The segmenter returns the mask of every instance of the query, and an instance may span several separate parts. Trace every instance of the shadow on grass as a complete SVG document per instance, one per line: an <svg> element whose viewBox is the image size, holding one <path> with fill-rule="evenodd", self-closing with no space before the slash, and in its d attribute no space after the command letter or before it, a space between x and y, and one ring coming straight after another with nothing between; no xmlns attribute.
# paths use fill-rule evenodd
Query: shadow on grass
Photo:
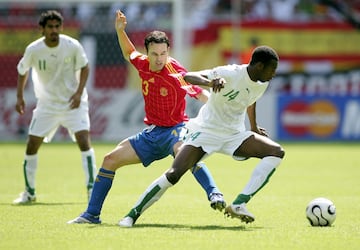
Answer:
<svg viewBox="0 0 360 250"><path fill-rule="evenodd" d="M101 223L103 224L99 224L96 226L107 227L114 227L126 230L132 230L148 228L165 228L177 230L178 229L183 230L181 229L192 230L202 230L207 231L220 230L241 231L252 231L256 229L262 229L262 227L249 227L244 225L232 226L209 225L199 225L177 224L148 224L150 223L144 224L135 224L133 227L129 228L120 227L116 224ZM88 228L95 226L93 225L88 225Z"/></svg>
<svg viewBox="0 0 360 250"><path fill-rule="evenodd" d="M244 225L233 226L229 226L209 225L199 225L193 226L195 225L177 224L138 224L133 227L134 228L161 228L180 229L200 230L205 230L209 231L214 230L229 230L240 231L238 230L245 231L251 231L252 229L253 228L249 228Z"/></svg>
<svg viewBox="0 0 360 250"><path fill-rule="evenodd" d="M39 206L57 206L72 205L87 204L87 202L57 202L59 203L54 202L50 203L40 202L35 202L33 203L20 204L4 203L0 203L0 206L4 206L21 207Z"/></svg>

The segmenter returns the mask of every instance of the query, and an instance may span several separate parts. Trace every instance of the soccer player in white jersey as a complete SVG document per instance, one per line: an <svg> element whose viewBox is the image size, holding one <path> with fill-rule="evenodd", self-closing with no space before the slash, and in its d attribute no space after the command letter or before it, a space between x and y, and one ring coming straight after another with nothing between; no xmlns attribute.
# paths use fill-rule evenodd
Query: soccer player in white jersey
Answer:
<svg viewBox="0 0 360 250"><path fill-rule="evenodd" d="M188 72L184 77L187 82L198 85L207 85L212 88L208 101L200 110L197 116L189 121L187 125L189 132L181 149L175 159L171 168L151 184L140 198L136 204L142 204L142 212L160 198L167 189L177 183L184 173L203 158L215 152L231 155L235 160L243 160L253 157L260 159L253 172L250 179L241 192L231 204L225 208L225 215L237 218L246 223L254 222L255 217L246 209L246 203L266 184L276 168L281 162L285 153L282 147L268 137L266 131L258 126L256 120L256 101L263 95L270 81L274 76L279 60L277 53L271 48L267 46L255 47L249 64L220 66L213 69L196 72ZM124 227L131 227L136 222L126 215L118 224ZM245 129L245 116L247 112L251 127L249 131Z"/></svg>
<svg viewBox="0 0 360 250"><path fill-rule="evenodd" d="M79 41L60 33L63 28L63 17L58 11L50 10L40 14L39 25L43 36L28 45L23 56L17 66L18 73L17 94L16 110L21 116L25 112L24 89L27 82L30 68L35 95L37 101L29 128L26 150L23 166L23 170L25 181L25 191L21 193L19 197L12 202L16 204L30 203L36 201L35 186L35 178L38 162L38 151L43 141L50 142L59 126L67 128L72 139L77 142L81 153L87 191L89 196L93 186L96 174L95 154L91 145L89 132L90 124L88 109L88 98L85 86L89 73L88 59Z"/></svg>

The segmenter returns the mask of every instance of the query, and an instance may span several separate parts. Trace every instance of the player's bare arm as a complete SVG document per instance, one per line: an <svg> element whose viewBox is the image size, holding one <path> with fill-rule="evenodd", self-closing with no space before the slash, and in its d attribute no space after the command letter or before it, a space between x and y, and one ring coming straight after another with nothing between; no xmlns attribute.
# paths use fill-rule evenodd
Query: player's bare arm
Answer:
<svg viewBox="0 0 360 250"><path fill-rule="evenodd" d="M26 75L18 75L17 88L17 95L16 110L20 115L24 114L25 106L25 101L23 95L25 86L27 82L28 76L28 72L24 74Z"/></svg>
<svg viewBox="0 0 360 250"><path fill-rule="evenodd" d="M124 13L119 10L116 11L115 22L115 29L117 33L118 38L118 42L121 48L124 58L128 61L129 61L129 57L131 53L135 50L135 47L128 37L125 31L125 30L127 23L126 17Z"/></svg>
<svg viewBox="0 0 360 250"><path fill-rule="evenodd" d="M257 125L256 116L256 101L254 104L250 105L247 109L247 114L249 119L251 130L252 131L259 134L264 136L268 136L268 134L264 128L260 127Z"/></svg>
<svg viewBox="0 0 360 250"><path fill-rule="evenodd" d="M70 103L70 107L71 109L75 109L79 107L81 102L81 98L84 88L85 88L89 73L89 68L88 64L82 68L80 72L80 76L79 85L77 91L71 96L69 101Z"/></svg>
<svg viewBox="0 0 360 250"><path fill-rule="evenodd" d="M204 86L212 88L215 93L219 92L224 86L225 82L226 82L225 79L221 78L217 78L210 80L204 76L199 73L195 72L188 72L184 77L185 81L186 81L194 85L197 85Z"/></svg>

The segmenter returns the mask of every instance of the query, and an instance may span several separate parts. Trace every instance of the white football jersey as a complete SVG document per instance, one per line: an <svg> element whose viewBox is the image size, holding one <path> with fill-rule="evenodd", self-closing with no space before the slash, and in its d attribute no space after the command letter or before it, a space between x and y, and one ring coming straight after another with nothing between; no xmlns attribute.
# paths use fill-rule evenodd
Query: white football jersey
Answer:
<svg viewBox="0 0 360 250"><path fill-rule="evenodd" d="M17 66L18 73L23 76L30 68L32 69L31 74L34 86L35 95L40 103L46 103L56 108L65 107L69 107L69 98L76 92L79 82L78 71L88 63L87 57L81 44L77 40L65 35L61 34L59 40L59 46L51 48L46 45L43 37L35 41L28 45L23 56ZM82 101L87 102L87 93L85 88L82 97Z"/></svg>
<svg viewBox="0 0 360 250"><path fill-rule="evenodd" d="M203 131L207 129L210 133L233 134L237 133L240 131L245 131L245 120L247 108L263 95L268 86L269 82L255 82L251 80L246 69L247 64L238 65L235 64L231 65L220 66L210 70L205 70L201 72L202 75L206 75L210 80L219 77L226 79L225 87L219 92L215 94L212 90L207 103L202 106L197 117L191 120L197 125L201 127Z"/></svg>

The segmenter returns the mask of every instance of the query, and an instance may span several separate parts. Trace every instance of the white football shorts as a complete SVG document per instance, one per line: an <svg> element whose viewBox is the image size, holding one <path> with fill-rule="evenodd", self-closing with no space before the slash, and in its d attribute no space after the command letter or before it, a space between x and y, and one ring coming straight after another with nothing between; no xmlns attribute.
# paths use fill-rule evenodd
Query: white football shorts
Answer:
<svg viewBox="0 0 360 250"><path fill-rule="evenodd" d="M33 110L33 114L29 129L29 135L32 135L40 137L44 137L44 142L50 142L55 134L60 125L67 129L72 140L76 141L74 134L79 131L86 130L90 131L90 122L87 105L80 105L80 107L76 109L67 110L63 111L51 111L47 109L38 106Z"/></svg>
<svg viewBox="0 0 360 250"><path fill-rule="evenodd" d="M235 151L243 142L245 140L250 137L254 133L251 131L246 131L240 132L236 134L225 134L217 133L219 134L211 133L207 130L203 130L199 127L191 126L191 128L188 128L188 132L184 139L184 145L191 145L195 147L201 147L205 151L207 155L209 155L215 152L225 154L231 156L236 160L244 160L248 158L235 156L233 155Z"/></svg>

